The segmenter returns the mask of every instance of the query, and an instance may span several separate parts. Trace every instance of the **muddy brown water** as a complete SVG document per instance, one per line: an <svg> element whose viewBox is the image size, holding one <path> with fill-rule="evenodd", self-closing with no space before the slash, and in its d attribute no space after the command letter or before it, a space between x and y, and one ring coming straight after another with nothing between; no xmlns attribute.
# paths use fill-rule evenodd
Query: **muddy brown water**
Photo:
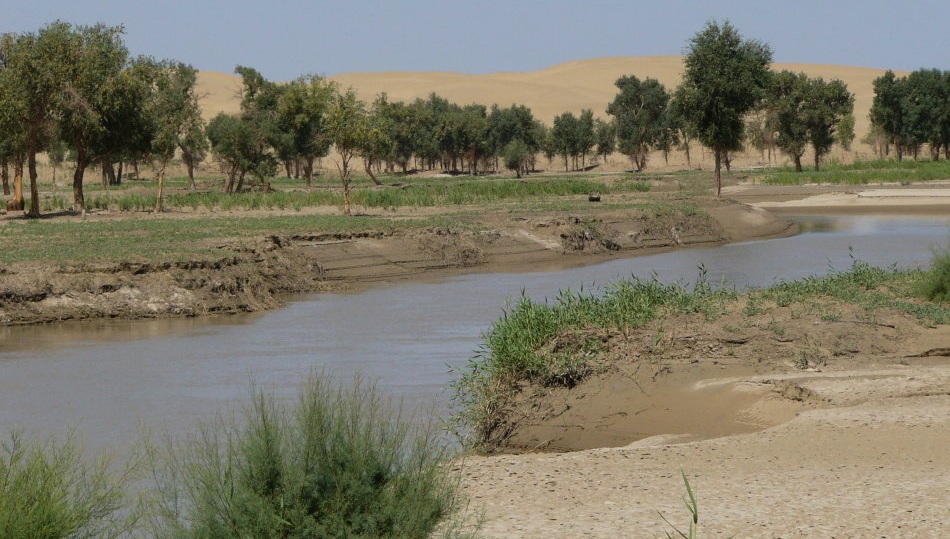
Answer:
<svg viewBox="0 0 950 539"><path fill-rule="evenodd" d="M411 409L434 407L436 415L448 415L452 369L463 367L478 349L481 334L500 315L506 301L515 300L523 292L535 298L553 297L563 288L592 288L632 275L693 283L703 265L709 281L739 288L768 285L778 279L793 279L849 267L852 256L879 265L917 266L930 262L933 249L950 243L950 216L922 218L857 217L801 218L802 233L792 237L622 259L586 267L552 272L508 274L475 274L436 282L373 288L358 294L324 294L293 298L285 308L263 314L199 319L89 322L35 327L0 328L0 433L16 427L40 436L61 435L70 428L77 430L92 450L121 449L137 440L142 426L179 433L192 429L199 420L231 409L249 394L250 381L291 399L299 382L313 369L327 369L342 380L361 372Z"/></svg>

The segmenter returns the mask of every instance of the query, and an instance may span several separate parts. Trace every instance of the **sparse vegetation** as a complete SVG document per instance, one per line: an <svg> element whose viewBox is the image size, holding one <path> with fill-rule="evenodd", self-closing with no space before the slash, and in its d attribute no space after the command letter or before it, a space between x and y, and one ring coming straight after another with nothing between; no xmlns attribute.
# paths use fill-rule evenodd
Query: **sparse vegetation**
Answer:
<svg viewBox="0 0 950 539"><path fill-rule="evenodd" d="M903 270L878 268L857 260L848 269L748 291L741 296L726 289L712 290L702 279L691 289L681 284L666 285L653 280L623 280L601 291L562 292L554 301L538 302L522 296L484 335L482 348L460 374L455 387L458 410L456 421L466 442L489 452L510 435L510 400L527 385L538 387L572 387L591 374L609 368L601 351L610 350L612 339L649 324L687 314L698 315L709 321L734 312L751 321L768 315L760 324L774 336L786 339L786 329L775 318L775 309L785 308L793 320L797 308L808 312L824 324L842 321L838 308L846 304L870 314L891 310L914 318L924 326L950 324L950 304L918 299L922 283L929 283L937 274L946 276L947 260L939 257L932 270ZM801 369L826 366L829 356L817 336L798 341L793 361ZM671 341L662 321L659 328L651 328L640 347L650 351L652 357L665 351ZM735 335L725 342L744 342L740 328L728 326L721 331Z"/></svg>

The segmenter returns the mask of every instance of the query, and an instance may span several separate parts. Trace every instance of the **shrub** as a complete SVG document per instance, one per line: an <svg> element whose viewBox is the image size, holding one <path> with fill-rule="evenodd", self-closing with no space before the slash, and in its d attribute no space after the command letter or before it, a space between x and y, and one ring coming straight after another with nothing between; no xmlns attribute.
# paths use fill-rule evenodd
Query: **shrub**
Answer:
<svg viewBox="0 0 950 539"><path fill-rule="evenodd" d="M920 286L922 295L929 300L937 302L950 302L950 248L935 253L934 260L930 269L925 274Z"/></svg>
<svg viewBox="0 0 950 539"><path fill-rule="evenodd" d="M185 443L170 443L164 457L153 451L158 492L151 525L156 537L200 538L407 537L427 537L455 513L459 503L445 465L446 453L429 428L416 427L390 408L373 385L357 381L351 390L334 389L327 375L311 375L300 391L296 406L288 406L258 390L240 419L220 420L205 426Z"/></svg>
<svg viewBox="0 0 950 539"><path fill-rule="evenodd" d="M14 538L108 538L122 535L131 521L120 513L130 514L125 509L125 495L121 482L108 474L108 462L101 459L94 464L83 463L78 446L71 435L64 444L53 441L35 442L26 440L21 432L13 432L0 451L0 536Z"/></svg>

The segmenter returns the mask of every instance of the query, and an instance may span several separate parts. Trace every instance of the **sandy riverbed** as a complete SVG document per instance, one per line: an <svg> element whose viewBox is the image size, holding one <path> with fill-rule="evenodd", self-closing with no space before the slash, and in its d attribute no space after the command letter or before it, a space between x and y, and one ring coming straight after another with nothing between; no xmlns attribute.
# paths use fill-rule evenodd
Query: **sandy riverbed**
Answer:
<svg viewBox="0 0 950 539"><path fill-rule="evenodd" d="M950 328L942 326L911 334L884 325L866 329L857 339L891 344L886 351L876 344L816 372L804 372L775 361L737 375L734 368L678 369L682 374L674 390L651 387L672 423L694 422L689 435L663 435L662 417L645 417L651 437L618 447L598 447L570 452L471 456L458 463L464 491L471 499L473 510L483 512L486 537L572 538L577 537L659 537L671 530L658 512L686 531L689 520L681 471L686 474L699 500L701 537L946 537L950 532L950 398ZM847 192L819 193L791 188L735 187L726 196L783 212L858 213L946 216L950 211L950 190L941 185L923 190L871 188ZM635 416L650 407L622 400L635 392L621 370L560 399L567 405L557 415L561 428L535 424L529 438L563 447L601 435L601 444L624 437L623 429L636 429L637 421L617 415Z"/></svg>

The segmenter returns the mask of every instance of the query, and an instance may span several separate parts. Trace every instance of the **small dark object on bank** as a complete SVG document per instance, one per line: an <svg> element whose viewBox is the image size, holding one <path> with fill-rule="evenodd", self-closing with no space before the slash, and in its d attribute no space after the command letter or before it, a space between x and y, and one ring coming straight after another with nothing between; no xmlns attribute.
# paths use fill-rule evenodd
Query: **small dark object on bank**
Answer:
<svg viewBox="0 0 950 539"><path fill-rule="evenodd" d="M600 202L601 200L601 194L596 192L593 192L589 194L588 199L590 202Z"/></svg>

